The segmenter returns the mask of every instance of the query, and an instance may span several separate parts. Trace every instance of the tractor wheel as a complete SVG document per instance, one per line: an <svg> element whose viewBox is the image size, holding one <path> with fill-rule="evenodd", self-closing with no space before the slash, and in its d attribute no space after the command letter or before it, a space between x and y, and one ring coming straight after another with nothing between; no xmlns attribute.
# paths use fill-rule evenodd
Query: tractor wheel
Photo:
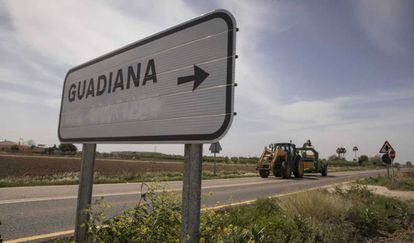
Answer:
<svg viewBox="0 0 414 243"><path fill-rule="evenodd" d="M298 158L295 164L295 167L293 173L296 179L297 178L303 178L304 174L304 163L302 158Z"/></svg>
<svg viewBox="0 0 414 243"><path fill-rule="evenodd" d="M282 160L281 158L277 158L273 167L272 170L275 177L281 177L281 168Z"/></svg>
<svg viewBox="0 0 414 243"><path fill-rule="evenodd" d="M270 173L271 172L267 169L259 169L259 174L261 178L268 178L268 177Z"/></svg>
<svg viewBox="0 0 414 243"><path fill-rule="evenodd" d="M321 173L322 176L327 176L328 171L328 167L325 163L325 165L323 165Z"/></svg>
<svg viewBox="0 0 414 243"><path fill-rule="evenodd" d="M291 176L291 170L290 166L288 162L284 160L283 162L282 160L281 167L281 175L283 179L289 179Z"/></svg>

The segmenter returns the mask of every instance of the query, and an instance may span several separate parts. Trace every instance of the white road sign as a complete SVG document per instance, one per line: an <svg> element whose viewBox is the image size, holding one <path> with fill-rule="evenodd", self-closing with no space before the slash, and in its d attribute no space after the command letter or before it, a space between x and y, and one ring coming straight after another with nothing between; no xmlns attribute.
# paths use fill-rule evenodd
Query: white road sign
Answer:
<svg viewBox="0 0 414 243"><path fill-rule="evenodd" d="M233 115L234 74L235 58L236 24L234 17L226 10L217 10L164 31L114 51L71 69L67 74L64 83L58 132L61 142L94 142L181 143L209 143L217 141L224 136L232 123Z"/></svg>
<svg viewBox="0 0 414 243"><path fill-rule="evenodd" d="M388 141L385 141L379 152L380 153L388 153L390 151L394 151L393 147L392 147Z"/></svg>

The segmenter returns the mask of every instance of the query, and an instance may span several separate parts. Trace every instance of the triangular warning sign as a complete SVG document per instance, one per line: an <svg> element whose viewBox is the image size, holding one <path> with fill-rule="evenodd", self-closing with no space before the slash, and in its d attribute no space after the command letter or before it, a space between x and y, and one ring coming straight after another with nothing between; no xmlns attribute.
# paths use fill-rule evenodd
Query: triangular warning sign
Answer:
<svg viewBox="0 0 414 243"><path fill-rule="evenodd" d="M388 153L390 151L395 151L392 147L388 141L385 141L379 152L380 153Z"/></svg>

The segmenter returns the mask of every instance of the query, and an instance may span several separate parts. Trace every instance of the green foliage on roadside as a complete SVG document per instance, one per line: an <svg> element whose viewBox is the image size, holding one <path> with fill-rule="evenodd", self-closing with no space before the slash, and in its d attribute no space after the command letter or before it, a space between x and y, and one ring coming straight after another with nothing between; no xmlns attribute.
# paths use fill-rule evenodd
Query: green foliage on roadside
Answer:
<svg viewBox="0 0 414 243"><path fill-rule="evenodd" d="M19 146L17 145L12 145L10 148L11 151L14 152L18 152L19 150Z"/></svg>
<svg viewBox="0 0 414 243"><path fill-rule="evenodd" d="M410 169L412 170L407 171L403 171L397 172L394 178L395 179L390 178L386 176L379 176L366 178L359 181L361 184L372 185L377 185L384 186L391 190L397 190L414 191L414 170Z"/></svg>
<svg viewBox="0 0 414 243"><path fill-rule="evenodd" d="M348 189L338 188L332 192L325 191L311 191L283 197L276 199L260 199L250 205L227 208L216 210L208 209L201 213L200 242L347 242L372 240L376 237L386 237L398 229L405 228L413 224L414 214L411 204L387 197L375 195L363 186L355 185ZM126 211L121 215L111 218L105 217L105 207L99 207L93 211L89 226L90 230L88 242L179 242L181 227L181 204L175 193L169 192L155 193L155 188L150 188L135 208Z"/></svg>
<svg viewBox="0 0 414 243"><path fill-rule="evenodd" d="M66 144L60 144L58 147L58 148L62 153L67 154L76 154L77 150L78 150L76 146L74 144L68 143L64 143Z"/></svg>
<svg viewBox="0 0 414 243"><path fill-rule="evenodd" d="M358 159L358 161L359 165L363 165L369 161L369 157L366 155L361 155Z"/></svg>
<svg viewBox="0 0 414 243"><path fill-rule="evenodd" d="M67 172L58 174L42 176L30 176L10 177L0 178L0 187L36 186L49 185L72 185L79 184L79 173L75 172ZM133 173L121 173L109 176L96 172L94 174L94 184L115 183L139 182L162 181L169 181L182 180L183 173L179 172L155 172ZM217 172L215 176L212 171L203 171L203 179L208 179L248 177L253 177L257 176L257 173L238 171L223 171Z"/></svg>
<svg viewBox="0 0 414 243"><path fill-rule="evenodd" d="M97 152L97 158L116 158L121 159L144 160L154 160L171 161L178 162L184 161L184 156L180 155L159 153L160 152L146 152L124 151L119 152L103 153ZM219 155L214 158L214 156L204 155L202 160L205 162L212 162L232 164L256 164L259 159L258 157L241 157L243 156L235 157L221 156Z"/></svg>
<svg viewBox="0 0 414 243"><path fill-rule="evenodd" d="M153 187L148 192L144 193L137 205L133 209L127 210L122 214L113 218L107 218L104 209L109 206L101 203L105 207L101 207L96 211L92 211L91 218L88 225L89 229L88 242L176 242L180 237L181 215L181 206L174 193L170 192L156 193Z"/></svg>

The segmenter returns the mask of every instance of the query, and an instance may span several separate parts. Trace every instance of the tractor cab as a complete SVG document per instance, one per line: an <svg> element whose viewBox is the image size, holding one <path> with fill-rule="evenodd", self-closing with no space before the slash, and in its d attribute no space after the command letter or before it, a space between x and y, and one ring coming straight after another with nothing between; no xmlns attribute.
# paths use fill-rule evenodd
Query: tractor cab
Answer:
<svg viewBox="0 0 414 243"><path fill-rule="evenodd" d="M277 151L275 150L281 150L285 152L291 158L295 156L296 152L296 148L295 144L289 143L273 143L275 144L270 144L269 147L270 149L273 153Z"/></svg>

